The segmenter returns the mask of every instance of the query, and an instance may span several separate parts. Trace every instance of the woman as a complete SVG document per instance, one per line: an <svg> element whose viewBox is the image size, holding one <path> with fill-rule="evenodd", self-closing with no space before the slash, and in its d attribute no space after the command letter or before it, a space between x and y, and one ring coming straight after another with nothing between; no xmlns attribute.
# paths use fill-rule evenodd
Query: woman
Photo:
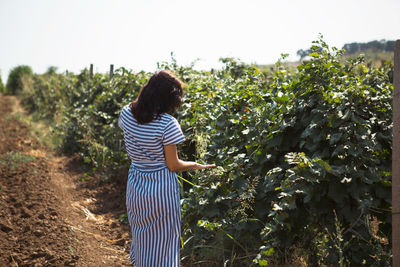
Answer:
<svg viewBox="0 0 400 267"><path fill-rule="evenodd" d="M214 167L216 165L204 165L194 162L183 161L178 158L176 145L184 140L184 136L176 119L168 114L178 109L182 102L183 91L182 82L170 72L164 70L154 74L140 92L136 100L122 109L119 120L119 126L123 129L125 146L132 162L129 171L127 186L126 199L127 212L132 234L132 241L130 255L133 265L140 267L146 266L151 267L179 267L180 220L181 220L179 185L177 179L176 172L194 169L202 169Z"/></svg>

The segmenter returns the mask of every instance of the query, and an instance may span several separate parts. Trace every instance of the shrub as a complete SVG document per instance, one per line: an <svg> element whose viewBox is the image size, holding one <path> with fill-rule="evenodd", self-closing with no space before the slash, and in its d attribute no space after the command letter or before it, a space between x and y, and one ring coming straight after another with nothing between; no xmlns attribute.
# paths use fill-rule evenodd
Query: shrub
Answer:
<svg viewBox="0 0 400 267"><path fill-rule="evenodd" d="M2 83L1 72L0 75L0 93L5 93L5 88L3 82Z"/></svg>
<svg viewBox="0 0 400 267"><path fill-rule="evenodd" d="M176 114L187 139L179 148L182 159L214 162L218 168L197 172L182 173L182 178L188 181L182 187L182 256L191 262L206 261L211 266L249 266L256 263L264 267L270 262L281 266L301 260L313 266L332 266L347 265L386 266L390 264L391 252L391 183L392 79L393 65L386 64L378 68L364 62L362 58L340 62L341 51L329 48L321 39L312 46L309 58L290 73L279 60L267 78L256 68L230 58L222 59L224 67L211 73L177 65L175 61L158 65L159 69L171 69L186 85L184 103ZM23 96L27 105L48 118L59 116L54 130L62 139L61 147L64 152L76 152L98 170L116 170L130 166L126 153L122 148L122 134L117 125L118 116L122 107L134 99L151 74L143 72L133 73L121 67L110 81L106 75L97 74L90 80L87 69L78 75L59 76L53 72L31 76L34 88Z"/></svg>
<svg viewBox="0 0 400 267"><path fill-rule="evenodd" d="M22 91L23 86L23 82L22 80L24 76L31 76L33 73L31 67L26 65L22 65L15 67L11 70L9 75L8 78L6 86L6 93L10 94L14 94L14 95L21 91Z"/></svg>

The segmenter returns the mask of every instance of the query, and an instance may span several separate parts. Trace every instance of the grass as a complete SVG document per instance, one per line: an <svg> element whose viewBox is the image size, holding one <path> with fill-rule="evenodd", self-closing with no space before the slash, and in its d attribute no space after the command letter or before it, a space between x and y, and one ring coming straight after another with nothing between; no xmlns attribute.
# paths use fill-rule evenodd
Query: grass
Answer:
<svg viewBox="0 0 400 267"><path fill-rule="evenodd" d="M43 123L43 119L40 119L40 120L33 115L26 115L19 112L15 112L17 113L12 114L13 117L28 126L30 130L31 136L38 140L43 145L53 150L55 150L57 146L59 140L51 133L51 128L45 125L50 125L50 121L48 124L47 122Z"/></svg>
<svg viewBox="0 0 400 267"><path fill-rule="evenodd" d="M15 119L27 126L30 130L31 136L38 140L43 145L48 148L52 150L56 150L60 142L60 138L52 134L51 127L47 126L55 122L49 120L47 121L40 117L40 114L35 113L29 114L24 110L17 98L12 98L12 104L13 109L12 113L8 115L7 119Z"/></svg>
<svg viewBox="0 0 400 267"><path fill-rule="evenodd" d="M35 157L30 155L26 155L20 152L9 152L7 153L2 155L0 161L0 163L4 165L8 165L10 168L12 170L18 167L22 163L24 163L32 161L36 158Z"/></svg>

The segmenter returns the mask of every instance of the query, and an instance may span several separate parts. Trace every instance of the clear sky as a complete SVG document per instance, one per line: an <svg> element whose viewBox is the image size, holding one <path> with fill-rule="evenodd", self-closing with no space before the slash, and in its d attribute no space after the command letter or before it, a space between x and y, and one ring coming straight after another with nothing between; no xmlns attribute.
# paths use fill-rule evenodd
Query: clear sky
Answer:
<svg viewBox="0 0 400 267"><path fill-rule="evenodd" d="M0 0L0 68L4 83L11 68L22 64L31 66L36 73L42 73L50 66L57 66L60 72L67 70L77 72L93 63L96 72L107 72L111 63L116 67L122 66L135 70L155 71L158 62L169 61L171 51L175 54L178 64L187 65L198 59L197 68L204 69L220 67L218 60L222 57L236 57L248 63L266 64L273 63L279 58L281 53L290 53L289 60L297 60L296 50L309 48L312 41L318 39L318 33L322 33L329 45L340 48L347 42L365 42L382 39L391 40L400 39L400 0L241 0L107 0Z"/></svg>

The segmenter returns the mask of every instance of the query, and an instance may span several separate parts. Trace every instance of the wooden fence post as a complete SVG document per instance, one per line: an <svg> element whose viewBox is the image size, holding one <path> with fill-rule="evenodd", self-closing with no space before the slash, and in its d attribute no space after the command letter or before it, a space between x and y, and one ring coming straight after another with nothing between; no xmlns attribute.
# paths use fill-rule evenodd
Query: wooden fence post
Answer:
<svg viewBox="0 0 400 267"><path fill-rule="evenodd" d="M90 64L90 68L89 77L91 79L93 79L93 64Z"/></svg>
<svg viewBox="0 0 400 267"><path fill-rule="evenodd" d="M114 65L112 64L110 64L110 68L109 77L110 81L113 77Z"/></svg>
<svg viewBox="0 0 400 267"><path fill-rule="evenodd" d="M400 40L397 40L395 44L394 59L393 86L394 84L393 97L393 135L392 144L393 148L392 153L392 238L393 242L392 244L393 262L392 266L396 267L400 267Z"/></svg>

